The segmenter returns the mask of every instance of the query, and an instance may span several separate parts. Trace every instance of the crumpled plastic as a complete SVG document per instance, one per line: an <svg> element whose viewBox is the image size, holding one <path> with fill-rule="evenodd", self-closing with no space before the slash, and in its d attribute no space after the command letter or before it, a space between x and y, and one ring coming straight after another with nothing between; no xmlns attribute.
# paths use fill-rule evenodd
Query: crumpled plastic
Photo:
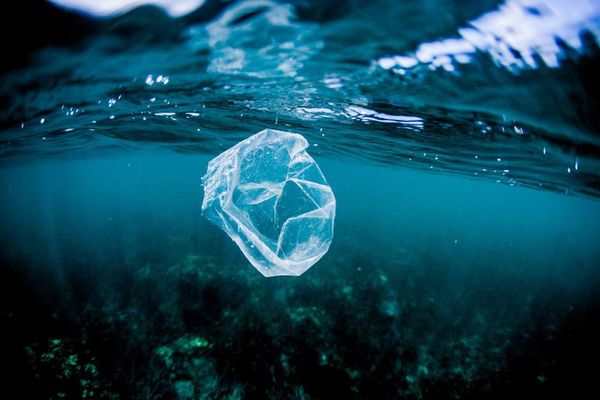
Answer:
<svg viewBox="0 0 600 400"><path fill-rule="evenodd" d="M205 217L228 234L255 268L266 277L285 275L298 276L305 272L325 255L333 239L336 200L332 190L316 162L307 152L308 142L303 136L288 132L266 129L242 141L210 161L203 180L204 192L202 211Z"/></svg>

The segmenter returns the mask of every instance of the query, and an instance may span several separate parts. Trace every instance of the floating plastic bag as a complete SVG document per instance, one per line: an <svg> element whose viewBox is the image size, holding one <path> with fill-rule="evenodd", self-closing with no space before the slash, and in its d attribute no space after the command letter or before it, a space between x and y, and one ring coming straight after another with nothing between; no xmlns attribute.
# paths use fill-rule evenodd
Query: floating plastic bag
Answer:
<svg viewBox="0 0 600 400"><path fill-rule="evenodd" d="M266 129L242 141L210 161L206 174L203 178L204 188L203 213L207 219L225 231L236 243L253 266L266 277L282 275L299 276L317 262L328 250L333 237L336 202L333 192L315 161L306 151L308 143L303 136L288 132Z"/></svg>

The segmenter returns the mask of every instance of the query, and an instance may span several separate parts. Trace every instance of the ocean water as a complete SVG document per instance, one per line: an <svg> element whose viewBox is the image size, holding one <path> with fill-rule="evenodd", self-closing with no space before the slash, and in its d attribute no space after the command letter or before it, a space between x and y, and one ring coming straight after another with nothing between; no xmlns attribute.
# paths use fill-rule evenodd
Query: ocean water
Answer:
<svg viewBox="0 0 600 400"><path fill-rule="evenodd" d="M3 35L7 42L0 73L0 316L3 392L39 399L335 399L580 398L595 393L600 329L600 154L598 92L600 5L594 0L420 1L182 1L101 10L87 1L26 2L4 13ZM227 235L202 217L202 180L209 160L246 137L267 128L300 133L310 142L309 153L318 162L338 201L334 240L327 254L302 276L266 278L254 269Z"/></svg>

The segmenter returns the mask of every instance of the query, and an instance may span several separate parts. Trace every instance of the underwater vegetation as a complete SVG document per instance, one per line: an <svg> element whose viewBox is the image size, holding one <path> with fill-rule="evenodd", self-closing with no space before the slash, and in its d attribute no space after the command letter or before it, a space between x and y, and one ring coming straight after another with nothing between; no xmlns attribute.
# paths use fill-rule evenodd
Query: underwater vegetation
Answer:
<svg viewBox="0 0 600 400"><path fill-rule="evenodd" d="M566 301L548 314L547 303L574 296L559 289L546 288L543 295L531 296L532 282L521 282L508 293L499 294L484 288L465 294L463 285L452 281L441 265L419 270L413 267L423 261L404 259L391 270L376 270L367 277L324 270L291 287L286 280L266 281L252 270L224 264L208 257L189 256L180 263L163 269L155 265L128 266L128 274L118 278L112 287L91 297L90 279L79 277L76 298L80 322L65 332L61 322L73 318L60 309L44 323L44 333L53 339L25 347L31 375L43 376L32 389L54 396L114 398L118 392L122 396L185 398L327 398L334 395L355 398L375 396L414 398L458 398L466 395L490 398L521 395L525 393L556 394L551 380L582 373L576 380L586 379L585 368L565 369L565 363L583 356L587 350L578 337L597 334L584 322L595 310L577 311ZM340 260L342 270L359 268L350 260ZM567 346L569 353L554 354L561 346ZM132 297L117 288L127 288L136 295ZM500 302L498 296L509 296L510 301ZM583 386L561 394L577 393ZM470 310L456 315L458 307ZM452 290L443 289L450 283L455 286ZM562 330L567 323L569 334Z"/></svg>
<svg viewBox="0 0 600 400"><path fill-rule="evenodd" d="M80 282L78 322L65 331L64 321L74 317L58 309L51 318L38 311L37 317L45 317L43 332L24 348L26 353L19 357L33 384L23 389L23 393L51 398L262 398L368 398L381 396L385 398L498 398L534 395L582 395L593 381L593 369L565 367L590 351L579 338L600 333L585 322L596 310L577 311L568 302L547 312L546 303L570 297L574 294L545 288L544 296L530 296L531 284L522 282L510 292L510 302L500 302L497 294L484 289L466 295L458 284L452 291L444 290L448 276L442 270L414 270L409 261L391 271L378 270L367 278L342 278L325 271L292 287L284 280L266 282L252 270L222 264L208 257L189 256L180 263L159 271L155 266L143 266L116 281L137 294L128 301L121 292L102 293L101 298L90 298L89 282ZM582 386L565 388L552 383L571 378ZM456 315L458 303L473 312ZM24 316L14 315L5 322ZM411 279L402 279L410 271Z"/></svg>

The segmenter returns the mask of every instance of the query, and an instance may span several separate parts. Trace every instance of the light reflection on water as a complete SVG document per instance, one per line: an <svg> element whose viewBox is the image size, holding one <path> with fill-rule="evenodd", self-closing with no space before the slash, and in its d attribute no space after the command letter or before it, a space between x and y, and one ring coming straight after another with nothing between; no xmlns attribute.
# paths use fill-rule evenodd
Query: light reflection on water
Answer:
<svg viewBox="0 0 600 400"><path fill-rule="evenodd" d="M87 39L86 46L46 48L34 53L34 61L27 69L4 76L0 91L11 100L4 108L0 122L4 130L0 143L2 161L9 162L30 157L77 156L118 149L140 149L151 145L171 148L177 151L217 153L255 132L269 127L303 133L315 147L316 154L328 157L349 157L362 162L375 162L445 173L450 172L491 179L505 184L544 188L567 193L600 194L600 142L594 133L599 124L582 71L593 71L594 58L584 55L588 48L578 38L586 32L597 35L599 5L593 1L575 0L567 4L554 0L539 3L511 0L456 27L457 36L433 41L425 31L413 53L403 37L380 36L391 28L378 21L369 21L382 29L374 36L366 29L358 39L354 33L366 23L362 7L400 7L382 0L324 20L299 16L297 5L267 0L228 3L203 22L195 18L175 22L180 32L176 40L159 37L162 26L149 27L148 35L158 35L162 44L145 44L139 37L115 36L110 27ZM578 56L566 63L555 36L574 49ZM138 27L139 12L120 16L119 23ZM421 20L404 19L407 32L419 31ZM384 48L397 47L399 55L382 57ZM194 14L203 15L204 5Z"/></svg>
<svg viewBox="0 0 600 400"><path fill-rule="evenodd" d="M513 71L525 68L537 68L542 64L551 68L558 68L562 58L567 57L565 46L560 46L560 41L577 52L582 52L584 48L580 34L585 31L590 32L596 40L600 34L600 3L593 0L547 0L543 2L532 0L507 0L495 10L488 12L469 22L457 31L458 37L450 37L427 42L420 44L413 54L381 57L377 62L381 68L403 74L409 69L421 64L435 69L440 67L449 72L454 71L456 64L463 64L471 62L473 53L480 52L489 55L494 62Z"/></svg>
<svg viewBox="0 0 600 400"><path fill-rule="evenodd" d="M189 13L200 7L207 0L104 0L100 1L90 0L47 0L61 7L93 15L99 17L104 17L123 13L141 5L154 5L162 8L173 17L178 17Z"/></svg>

